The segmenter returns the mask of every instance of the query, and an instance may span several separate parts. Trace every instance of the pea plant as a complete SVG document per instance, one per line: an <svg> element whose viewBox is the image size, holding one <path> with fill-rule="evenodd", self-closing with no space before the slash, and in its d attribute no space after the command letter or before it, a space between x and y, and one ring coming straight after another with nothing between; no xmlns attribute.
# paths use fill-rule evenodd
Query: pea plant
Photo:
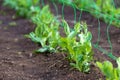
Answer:
<svg viewBox="0 0 120 80"><path fill-rule="evenodd" d="M70 61L70 65L72 66L80 71L84 72L88 72L90 69L90 63L92 59L93 54L92 51L91 41L92 37L91 33L87 30L87 25L85 23L81 23L80 25L80 23L76 23L73 30L72 31L66 21L63 21L64 30L66 35L66 37L61 37L60 40L60 47L65 50L66 50L66 51L68 54L68 58Z"/></svg>
<svg viewBox="0 0 120 80"><path fill-rule="evenodd" d="M98 62L96 62L97 65L105 76L106 78L106 80L120 80L120 56L116 61L118 65L118 67L116 68L114 68L111 62L107 61L103 62L104 63Z"/></svg>
<svg viewBox="0 0 120 80"><path fill-rule="evenodd" d="M40 48L34 52L44 53L42 52L47 52L54 53L64 51L64 53L66 53L68 57L67 57L70 62L70 65L79 70L80 71L84 72L88 72L90 69L90 63L92 59L93 54L92 52L92 48L91 41L92 37L91 33L87 30L87 25L84 23L76 23L74 27L74 29L71 29L67 22L64 20L63 19L62 23L50 12L49 7L48 5L43 7L41 10L37 5L37 2L38 4L39 0L5 0L4 3L4 5L9 5L9 6L17 11L18 15L26 17L30 17L35 25L36 25L35 31L28 34L26 37L30 38L32 41L41 45L41 48ZM60 25L61 24L63 24L64 30L66 36L65 37L61 36L59 31ZM36 15L32 16L34 12L35 14Z"/></svg>
<svg viewBox="0 0 120 80"><path fill-rule="evenodd" d="M48 6L46 6L42 8L39 14L38 14L32 18L33 21L37 26L35 30L35 32L31 32L28 36L31 40L37 43L41 44L41 48L36 51L39 52L49 52L51 53L56 52L60 52L62 49L62 51L67 53L68 57L68 58L70 61L70 65L71 65L75 68L83 72L88 72L90 68L90 62L92 59L92 55L93 57L91 42L92 36L90 32L88 32L87 27L88 26L84 23L76 23L73 30L71 30L69 26L65 20L62 21L63 27L64 27L64 31L66 35L66 37L64 37L60 36L59 30L60 22L56 20L56 19L51 13Z"/></svg>
<svg viewBox="0 0 120 80"><path fill-rule="evenodd" d="M48 51L51 52L55 52L58 45L59 35L58 28L59 30L59 24L55 17L52 15L49 9L49 6L44 6L46 7L43 7L39 14L38 14L32 18L33 21L37 26L35 30L35 32L31 32L28 36L30 39L31 37L31 40L37 43L41 44L42 48L38 49L37 52L44 52Z"/></svg>
<svg viewBox="0 0 120 80"><path fill-rule="evenodd" d="M17 11L17 15L24 17L30 18L30 16L32 16L34 14L38 13L40 10L39 5L38 7L39 0L4 0L4 5L6 5L16 10Z"/></svg>

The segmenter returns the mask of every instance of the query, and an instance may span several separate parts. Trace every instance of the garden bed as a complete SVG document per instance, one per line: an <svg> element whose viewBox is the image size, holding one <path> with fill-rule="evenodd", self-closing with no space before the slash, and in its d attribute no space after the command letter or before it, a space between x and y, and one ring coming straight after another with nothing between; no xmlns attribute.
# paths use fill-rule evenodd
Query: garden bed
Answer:
<svg viewBox="0 0 120 80"><path fill-rule="evenodd" d="M24 35L29 33L34 30L35 25L31 24L33 23L27 19L22 18L20 17L14 18L16 12L6 7L3 7L2 5L2 1L0 1L0 35L1 33L0 40L0 80L97 80L101 78L103 80L104 80L104 76L101 73L99 69L94 66L94 62L91 66L91 68L90 73L87 74L83 73L71 68L68 62L64 57L63 59L63 55L59 53L55 54L46 54L48 53L40 54L33 54L33 51L39 47L39 45L34 44L31 40L24 37ZM88 13L84 12L83 11L81 20L83 21L87 21L88 27L91 32L93 35L93 37L92 42L95 43L97 42L98 36L98 20L96 19ZM117 28L113 26L112 25L110 29L109 29L111 40L113 47L113 54L118 57L119 57L120 53L119 49L120 41L120 30ZM106 32L107 26L104 22L100 21L101 25L101 39L99 44L105 49L109 51L110 48L108 42ZM97 49L93 48L94 52L94 61L92 62L98 61L111 60L114 65L115 67L116 65L116 63L111 59L107 56L98 51ZM70 25L74 25L70 22L73 22L74 16L73 11L74 10L69 7L65 7L66 12L65 10L64 12L65 18L69 23ZM53 13L56 14L54 6L51 3L51 8L50 8ZM59 5L59 15L61 15L61 5ZM79 11L77 11L77 18L79 15Z"/></svg>

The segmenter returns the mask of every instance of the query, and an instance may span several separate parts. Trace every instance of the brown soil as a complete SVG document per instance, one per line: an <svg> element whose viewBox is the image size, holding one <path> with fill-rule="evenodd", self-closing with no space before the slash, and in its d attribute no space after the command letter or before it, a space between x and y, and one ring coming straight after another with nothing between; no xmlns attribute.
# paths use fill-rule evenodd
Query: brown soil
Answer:
<svg viewBox="0 0 120 80"><path fill-rule="evenodd" d="M33 54L33 50L34 50L39 48L37 44L33 43L30 39L25 38L24 35L29 33L34 30L35 25L34 25L27 19L23 19L25 18L18 17L14 19L15 11L1 5L2 1L0 1L0 35L1 33L0 40L0 80L99 80L100 78L103 80L104 80L104 76L101 73L98 68L96 68L93 64L91 67L90 73L88 74L82 73L74 69L71 69L71 68L67 60L63 58L63 55L58 53L59 54ZM83 12L82 17L82 21L87 21L88 26L89 24L89 29L92 33L93 34L93 38L92 42L95 43L97 42L98 26L98 24L97 19L96 19L88 13ZM119 57L120 53L119 49L120 41L120 30L117 28L112 26L109 31L113 47L113 54L118 57ZM101 20L101 40L99 44L104 48L104 49L109 50L109 47L106 35L106 27L107 25L103 22ZM115 66L115 62L107 56L103 54L96 49L94 49L94 54L95 60L97 60L101 61L108 60L112 61ZM64 12L66 20L70 21L69 24L73 19L73 11L70 7L66 7L65 9L66 11ZM54 7L51 4L51 9L54 14L55 12ZM61 5L59 5L59 14L61 14ZM77 14L77 18L79 14L79 12L78 11Z"/></svg>

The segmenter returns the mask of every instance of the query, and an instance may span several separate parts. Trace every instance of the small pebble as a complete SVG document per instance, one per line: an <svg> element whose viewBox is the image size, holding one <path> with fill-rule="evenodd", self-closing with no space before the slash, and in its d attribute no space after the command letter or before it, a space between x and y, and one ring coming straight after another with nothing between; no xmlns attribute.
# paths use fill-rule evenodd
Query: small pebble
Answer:
<svg viewBox="0 0 120 80"><path fill-rule="evenodd" d="M120 40L118 40L118 43L120 43Z"/></svg>
<svg viewBox="0 0 120 80"><path fill-rule="evenodd" d="M29 57L32 57L34 55L31 53L30 52Z"/></svg>
<svg viewBox="0 0 120 80"><path fill-rule="evenodd" d="M11 22L7 25L12 26L16 26L18 24L15 22Z"/></svg>
<svg viewBox="0 0 120 80"><path fill-rule="evenodd" d="M9 50L11 48L8 47L5 49Z"/></svg>
<svg viewBox="0 0 120 80"><path fill-rule="evenodd" d="M21 53L23 52L18 52L19 55L23 54Z"/></svg>
<svg viewBox="0 0 120 80"><path fill-rule="evenodd" d="M16 38L15 37L14 42L18 42L18 38Z"/></svg>

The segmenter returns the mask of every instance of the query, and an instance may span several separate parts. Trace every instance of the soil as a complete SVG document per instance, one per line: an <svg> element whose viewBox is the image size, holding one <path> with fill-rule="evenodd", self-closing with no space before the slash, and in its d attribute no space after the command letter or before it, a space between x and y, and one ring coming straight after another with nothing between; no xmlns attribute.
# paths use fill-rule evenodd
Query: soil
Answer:
<svg viewBox="0 0 120 80"><path fill-rule="evenodd" d="M15 11L7 7L2 6L2 0L0 0L0 47L0 80L97 80L102 79L100 80L105 80L105 78L100 71L95 65L91 65L91 68L90 73L86 74L87 73L83 73L71 68L68 62L64 57L63 59L63 55L59 53L55 54L34 54L33 52L34 50L39 48L39 46L31 41L31 40L27 38L26 39L24 35L29 33L34 30L35 26L29 19L22 18L20 17L14 18L15 14ZM97 38L98 32L98 20L92 16L88 13L83 11L81 20L87 22L89 30L90 30L93 35L93 37L92 42L95 43L97 42L98 36ZM111 26L109 30L111 40L113 47L113 54L118 57L120 56L119 45L120 47L120 30L117 28L113 26ZM109 51L110 49L107 39L106 31L107 27L106 28L107 24L100 20L101 30L101 39L99 43L103 48ZM111 61L116 67L116 65L115 61L114 61L104 54L93 47L94 55L94 61L92 62L99 61L103 61L107 60ZM65 12L64 10L65 18L69 23L72 27L73 24L72 23L74 18L73 9L69 7L65 7ZM51 5L50 7L52 12L56 15L55 9L53 5L49 3ZM61 13L61 5L58 5L59 12L59 16ZM77 19L78 17L80 13L81 12L77 11Z"/></svg>

